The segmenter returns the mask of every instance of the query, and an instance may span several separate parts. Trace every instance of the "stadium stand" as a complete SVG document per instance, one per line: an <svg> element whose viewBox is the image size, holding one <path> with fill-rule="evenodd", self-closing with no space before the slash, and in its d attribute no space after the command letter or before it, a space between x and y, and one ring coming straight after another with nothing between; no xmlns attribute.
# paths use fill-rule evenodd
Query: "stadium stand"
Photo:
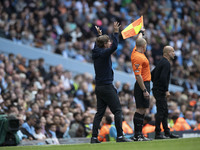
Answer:
<svg viewBox="0 0 200 150"><path fill-rule="evenodd" d="M196 122L192 125L192 129L199 130L200 102L199 86L200 78L200 56L199 58L200 50L200 33L199 14L200 2L191 0L185 1L174 0L146 1L141 1L137 0L133 3L128 0L94 1L78 0L34 0L30 1L20 0L5 0L0 2L0 37L0 52L0 113L8 115L16 114L20 124L20 128L17 133L23 143L25 139L34 140L35 136L31 137L29 131L38 137L44 136L47 138L71 138L69 131L73 129L75 137L85 137L89 134L83 121L85 117L91 119L87 123L87 128L91 129L93 117L96 111L96 98L94 92L95 85L93 68L91 62L90 52L93 47L95 38L94 25L100 26L105 33L111 33L110 26L114 19L121 23L123 28L142 15L144 15L144 22L146 29L146 38L148 42L147 55L153 69L162 54L160 51L164 45L169 44L175 48L176 52L176 59L173 63L172 72L172 78L170 86L171 96L169 102L169 118L170 128L174 125L173 119L175 110L180 110L179 117L185 117L185 113L189 111L192 112L192 117L188 118L188 122ZM134 44L134 37L123 41L121 37L117 52L112 58L115 71L115 85L118 91L123 110L124 118L133 129L132 116L135 111L135 104L132 84L135 82L130 64L130 54ZM151 96L151 106L148 110L153 122L155 120L154 116L156 112L155 103L155 99ZM37 115L36 119L30 121L31 115ZM108 109L105 114L110 115L110 111Z"/></svg>
<svg viewBox="0 0 200 150"><path fill-rule="evenodd" d="M191 0L187 1L176 1L167 0L155 1L151 0L147 2L138 0L133 3L131 1L121 0L102 1L100 0L95 1L79 0L46 0L32 1L18 0L14 1L8 0L0 2L0 7L2 12L0 16L1 19L0 32L2 36L11 40L15 43L29 45L36 47L62 55L67 58L70 57L82 62L92 62L90 52L94 44L95 31L94 26L97 25L102 28L103 33L112 33L110 27L114 19L118 21L122 24L122 29L136 19L142 14L145 17L144 22L146 29L146 37L149 44L148 47L148 56L153 68L159 60L162 55L162 49L164 45L169 44L175 48L176 56L172 70L173 79L172 84L183 86L186 89L192 89L196 91L200 91L200 85L199 80L200 76L199 65L199 40L200 36L198 20L199 20L199 2ZM133 39L123 40L121 38L117 53L113 57L114 63L112 68L129 73L132 73L130 58L131 49L132 51L134 44ZM181 78L185 80L180 80Z"/></svg>

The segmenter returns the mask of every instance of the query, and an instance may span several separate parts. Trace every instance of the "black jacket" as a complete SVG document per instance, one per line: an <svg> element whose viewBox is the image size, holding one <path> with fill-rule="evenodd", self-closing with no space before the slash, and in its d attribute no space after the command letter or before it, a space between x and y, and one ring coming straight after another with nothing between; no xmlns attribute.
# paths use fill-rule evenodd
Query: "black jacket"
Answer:
<svg viewBox="0 0 200 150"><path fill-rule="evenodd" d="M112 38L113 42L111 47L106 49L105 48L101 48L97 47L96 42L94 49L92 51L92 58L94 62L95 76L96 85L101 85L112 84L113 78L113 72L112 67L111 54L117 49L118 43L118 33L114 33L112 36Z"/></svg>
<svg viewBox="0 0 200 150"><path fill-rule="evenodd" d="M153 85L153 92L154 90L157 91L164 92L168 91L169 82L170 78L170 65L169 61L165 58L163 57L159 62L152 72L151 73Z"/></svg>

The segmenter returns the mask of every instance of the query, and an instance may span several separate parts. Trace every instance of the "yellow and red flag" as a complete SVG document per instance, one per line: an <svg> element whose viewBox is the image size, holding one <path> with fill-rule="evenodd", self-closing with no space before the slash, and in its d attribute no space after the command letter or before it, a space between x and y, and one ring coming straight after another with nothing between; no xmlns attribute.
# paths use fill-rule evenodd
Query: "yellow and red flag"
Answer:
<svg viewBox="0 0 200 150"><path fill-rule="evenodd" d="M128 28L127 26L121 33L123 38L124 39L137 35L142 27L144 26L143 23L143 16L141 16L141 17L129 25L128 24Z"/></svg>

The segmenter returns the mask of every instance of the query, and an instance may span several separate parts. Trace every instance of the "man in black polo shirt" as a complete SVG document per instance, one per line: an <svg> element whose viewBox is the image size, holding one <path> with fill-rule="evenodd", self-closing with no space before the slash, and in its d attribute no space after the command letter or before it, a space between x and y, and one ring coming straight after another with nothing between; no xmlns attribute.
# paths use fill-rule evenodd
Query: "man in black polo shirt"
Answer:
<svg viewBox="0 0 200 150"><path fill-rule="evenodd" d="M178 136L171 133L170 134L170 130L168 127L168 121L167 123L168 115L168 110L167 99L169 98L170 94L168 90L169 83L170 77L170 60L174 59L175 54L174 49L173 47L169 46L165 46L163 50L163 57L158 64L151 74L152 74L153 89L153 94L156 100L156 104L157 110L156 119L155 126L156 124L155 133L155 139L161 139L174 138L178 138ZM163 135L159 132L161 132L160 126L162 122L162 124L164 129L165 135Z"/></svg>
<svg viewBox="0 0 200 150"><path fill-rule="evenodd" d="M99 27L95 26L97 31L99 35L99 37L97 37L94 49L92 51L92 56L94 63L95 75L96 86L95 91L97 99L97 112L94 119L93 124L93 130L92 134L91 143L100 143L97 138L99 126L106 109L107 105L108 106L113 114L114 114L115 124L117 131L117 137L116 141L119 142L126 142L130 141L123 137L122 122L122 112L120 102L117 94L117 90L115 88L112 83L113 81L113 74L111 58L111 54L116 51L118 44L118 38L119 28L120 26L118 22L114 22L114 33L112 36L113 43L111 43L111 41L108 35L102 35L102 33Z"/></svg>

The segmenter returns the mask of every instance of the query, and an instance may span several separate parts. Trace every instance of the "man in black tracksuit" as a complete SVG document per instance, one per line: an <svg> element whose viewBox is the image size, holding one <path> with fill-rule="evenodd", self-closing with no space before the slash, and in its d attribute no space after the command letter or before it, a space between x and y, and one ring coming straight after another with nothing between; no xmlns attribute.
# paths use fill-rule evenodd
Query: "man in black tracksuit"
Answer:
<svg viewBox="0 0 200 150"><path fill-rule="evenodd" d="M95 26L99 35L101 36L97 37L94 49L92 51L92 56L94 63L95 75L96 86L95 91L97 99L97 112L94 119L93 124L93 130L92 134L91 143L100 143L97 138L98 134L98 130L100 125L100 123L107 107L108 106L113 114L114 114L115 121L115 125L117 130L117 136L118 136L116 140L118 142L128 142L128 140L123 136L122 123L122 111L119 99L117 94L117 90L115 88L112 83L113 81L113 74L111 58L111 54L117 49L118 43L118 36L119 28L120 26L118 22L114 22L114 33L112 36L113 43L112 44L108 36L109 35L102 35L102 33L99 27Z"/></svg>
<svg viewBox="0 0 200 150"><path fill-rule="evenodd" d="M168 111L167 98L169 98L170 94L168 90L169 83L170 77L170 61L172 58L173 60L175 55L173 47L169 46L165 46L163 50L163 57L160 61L156 67L152 72L153 92L153 94L156 100L156 104L157 110L156 119L155 126L156 124L155 133L155 139L177 138L178 138L178 136L171 133L170 134L170 130L168 127L168 121L167 123L168 117ZM161 135L161 131L160 126L162 122L162 124L164 129L165 135Z"/></svg>

